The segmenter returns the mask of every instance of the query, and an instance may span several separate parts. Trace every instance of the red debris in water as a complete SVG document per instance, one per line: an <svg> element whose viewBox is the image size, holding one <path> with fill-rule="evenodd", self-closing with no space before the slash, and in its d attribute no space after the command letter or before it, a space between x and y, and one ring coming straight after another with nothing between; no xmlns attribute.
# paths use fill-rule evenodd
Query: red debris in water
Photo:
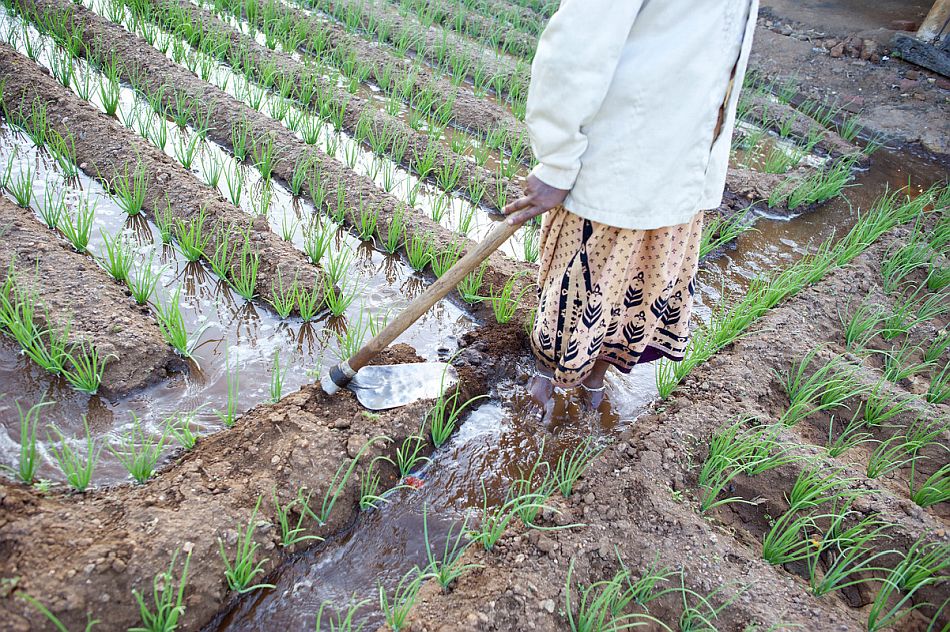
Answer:
<svg viewBox="0 0 950 632"><path fill-rule="evenodd" d="M403 479L403 484L407 485L415 489L419 489L426 483L421 479L411 475L407 476Z"/></svg>

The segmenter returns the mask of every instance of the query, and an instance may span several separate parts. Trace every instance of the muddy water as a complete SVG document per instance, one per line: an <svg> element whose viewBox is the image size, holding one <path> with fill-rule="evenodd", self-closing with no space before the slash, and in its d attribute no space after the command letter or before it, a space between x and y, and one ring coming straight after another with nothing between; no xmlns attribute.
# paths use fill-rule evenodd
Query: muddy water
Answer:
<svg viewBox="0 0 950 632"><path fill-rule="evenodd" d="M510 483L531 467L541 453L550 462L591 433L606 443L647 408L656 395L652 365L637 367L629 376L608 375L607 402L593 415L577 393L559 394L553 424L540 433L536 413L530 408L520 385L531 370L527 367L517 383L498 386L488 402L471 413L457 434L433 455L433 461L414 475L424 480L422 488L393 491L387 504L363 514L347 534L298 555L268 579L276 588L250 594L222 613L206 630L259 631L278 629L312 629L320 605L329 601L333 609L343 609L364 599L369 602L360 608L358 619L370 630L385 622L378 606L378 585L391 592L402 577L416 567L428 567L423 521L427 523L431 548L438 556L451 529L456 533L467 517L472 517L483 504L482 480L486 486L489 505L502 501ZM744 234L736 243L702 264L697 314L704 320L723 294L742 292L752 278L766 271L786 266L834 234L842 234L852 226L858 210L866 208L886 190L908 185L916 192L948 177L947 170L915 157L881 150L874 157L873 168L858 174L847 195L794 218L771 217L759 210L755 231Z"/></svg>
<svg viewBox="0 0 950 632"><path fill-rule="evenodd" d="M352 251L350 273L362 290L343 319L331 319L328 315L308 324L296 318L281 320L270 310L244 300L219 281L206 266L187 262L176 249L161 245L158 228L140 217L130 220L101 186L83 174L76 182L65 182L50 157L37 150L24 135L16 135L5 125L0 128L0 163L13 157L14 175L30 167L36 175L34 199L41 203L46 185L66 191L71 211L80 196L89 196L97 207L90 249L95 255L103 252L99 228L111 235L124 230L136 245L137 264L152 260L153 268L165 268L153 301L166 302L180 286L182 310L187 329L199 342L190 371L116 403L80 394L24 359L13 342L4 338L0 350L0 393L24 393L21 404L28 408L44 394L58 403L46 409L40 425L40 438L45 437L45 424L56 424L67 437L82 437L82 416L87 415L94 436L110 443L131 427L132 413L136 413L148 433L160 437L168 417L200 408L194 423L202 434L224 427L215 412L227 407L229 375L236 371L239 378L238 411L269 400L275 357L284 373L284 395L314 380L313 373L337 357L336 335L357 319L362 309L375 316L399 310L424 286L424 279L399 262L339 231L333 248ZM424 357L437 358L442 347L455 348L458 336L475 325L469 316L449 302L442 302L404 334L401 340L415 346ZM19 447L19 427L15 398L0 400L0 464L16 463ZM275 184L271 192L271 223L276 232L289 217L305 220L317 213L313 208L293 200L289 192ZM96 485L127 481L127 474L115 458L105 451L93 479ZM226 162L245 179L247 191L260 193L259 173ZM204 144L192 170L198 171L205 158L230 159L221 149ZM123 88L120 111L147 110L131 91ZM62 477L49 458L45 458L38 477L55 481ZM169 125L170 137L166 152L173 156L174 125ZM49 66L48 48L38 60ZM302 230L293 239L300 248ZM13 19L2 13L0 19Z"/></svg>

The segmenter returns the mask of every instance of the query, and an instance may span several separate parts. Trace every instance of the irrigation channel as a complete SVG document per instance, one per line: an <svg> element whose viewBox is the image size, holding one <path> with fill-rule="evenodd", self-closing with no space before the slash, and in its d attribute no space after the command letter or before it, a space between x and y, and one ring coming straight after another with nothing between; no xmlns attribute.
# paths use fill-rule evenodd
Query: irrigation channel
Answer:
<svg viewBox="0 0 950 632"><path fill-rule="evenodd" d="M266 580L276 588L255 592L233 603L205 631L243 630L308 629L322 604L352 605L366 599L353 621L372 629L385 623L377 603L378 586L391 593L414 567L427 568L432 553L437 559L467 525L477 508L503 503L509 486L541 458L553 464L560 454L592 435L607 443L646 411L657 395L652 365L646 365L625 376L610 373L606 401L597 415L591 415L577 396L566 395L558 400L557 421L551 432L537 432L536 419L520 385L531 372L527 365L517 384L500 384L468 417L458 433L415 473L413 485L393 491L343 535L325 542L292 559ZM873 167L858 175L846 195L793 218L760 216L753 231L744 232L734 244L703 262L700 275L700 318L705 319L722 293L743 292L750 280L765 270L789 264L835 234L844 234L854 223L856 215L886 191L905 186L920 191L947 178L946 171L912 155L882 150L875 155Z"/></svg>
<svg viewBox="0 0 950 632"><path fill-rule="evenodd" d="M82 394L32 363L9 337L0 337L0 392L12 395L0 402L0 462L15 463L21 451L16 393L56 402L43 411L43 422L55 425L77 448L84 446L84 419L93 439L112 445L134 430L165 440L170 419L182 418L196 434L209 435L230 426L241 413L313 382L320 370L345 352L353 331L365 333L405 306L432 278L412 265L407 243L387 253L381 235L358 235L363 216L363 193L373 188L388 205L400 204L452 249L455 239L477 241L492 224L487 212L503 197L501 188L492 200L470 195L453 175L446 186L391 148L372 152L358 135L356 115L337 124L315 114L311 101L281 94L234 66L239 57L214 56L113 0L85 0L75 5L87 19L126 37L117 51L141 44L143 56L160 57L165 78L198 78L214 87L216 97L232 99L222 113L253 115L287 146L306 144L322 148L321 161L354 179L338 182L340 216L327 217L333 202L313 191L294 194L297 166L282 165L278 178L266 177L260 166L241 159L225 128L234 128L234 120L200 126L196 109L185 124L176 124L154 104L174 97L141 93L151 76L135 87L108 76L87 55L73 58L48 33L0 6L0 39L59 78L67 61L74 76L68 97L88 101L101 113L108 111L100 86L116 85L116 117L137 140L183 167L190 177L249 218L257 217L270 239L279 234L302 262L314 229L327 235L324 256L309 259L315 275L334 274L326 289L347 288L356 298L337 318L323 309L307 320L295 313L281 317L262 295L246 300L217 275L206 255L191 261L181 246L174 246L154 213L130 214L88 166L78 163L75 175L8 120L0 121L0 168L6 166L6 183L27 183L38 227L58 200L71 218L94 206L88 256L103 262L118 240L127 245L138 275L150 270L158 282L141 312L152 318L162 305L179 304L192 355L158 381L121 398ZM335 609L360 603L354 623L370 628L384 622L376 601L380 589L391 594L410 570L428 566L427 550L440 551L467 527L479 508L503 503L513 482L542 457L551 462L580 441L605 446L632 425L657 400L655 365L643 365L627 376L609 375L606 400L594 414L576 394L558 395L555 425L540 432L522 386L532 370L523 353L518 370L471 404L457 433L337 535L290 555L264 581L275 586L232 597L205 630L312 629L316 612L327 602ZM786 268L833 237L845 234L882 195L902 188L912 196L948 178L945 169L913 154L882 148L867 162L847 163L854 176L841 194L794 211L760 202L739 212L745 230L704 257L697 285L695 323L709 322L714 309L743 294L753 280L770 271ZM388 116L415 131L414 110L370 83L307 56L298 48L267 47L268 37L241 16L226 14L221 3L211 12L237 37L249 39L262 59L276 49L291 74L303 66L367 104L368 116ZM466 333L488 329L492 312L454 297L443 301L399 339L425 359L450 358ZM497 148L484 151L481 130L423 122L412 142L443 144L436 157L483 152L484 161L465 162L465 177L507 169L516 188L527 167ZM528 226L504 248L504 270L530 271L537 254L537 228ZM115 455L104 450L92 486L116 487L129 481L128 473ZM798 155L796 145L747 120L738 134L763 140L765 151ZM501 52L486 63L503 68L510 83L495 95L516 93L525 60ZM63 482L42 433L39 443L41 488ZM340 26L322 0L300 14ZM816 172L833 162L825 152L795 159ZM417 55L434 76L440 72L430 49ZM742 149L734 157L737 168L755 161ZM360 182L359 204L341 194ZM481 49L474 39L457 35L471 54ZM168 440L163 452L167 464L176 451ZM489 102L501 110L511 104L497 97ZM181 4L204 10L210 3Z"/></svg>

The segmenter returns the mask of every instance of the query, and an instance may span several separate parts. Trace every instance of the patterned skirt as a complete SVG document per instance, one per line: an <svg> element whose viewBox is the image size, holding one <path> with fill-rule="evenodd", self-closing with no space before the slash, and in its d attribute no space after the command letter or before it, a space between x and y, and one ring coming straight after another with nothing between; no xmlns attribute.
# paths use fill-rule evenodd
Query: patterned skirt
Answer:
<svg viewBox="0 0 950 632"><path fill-rule="evenodd" d="M580 384L587 376L596 360L605 360L623 372L629 372L634 365L664 357L681 361L689 338L689 323L701 237L703 213L699 212L689 223L652 230L622 229L584 219L559 206L546 214L542 225L539 279L539 304L532 333L533 351L541 365L559 386L567 388Z"/></svg>

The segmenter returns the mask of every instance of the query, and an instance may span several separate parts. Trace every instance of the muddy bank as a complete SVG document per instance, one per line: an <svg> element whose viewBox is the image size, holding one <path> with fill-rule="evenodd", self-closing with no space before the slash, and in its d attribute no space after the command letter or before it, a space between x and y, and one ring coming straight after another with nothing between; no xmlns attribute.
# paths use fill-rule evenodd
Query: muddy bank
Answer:
<svg viewBox="0 0 950 632"><path fill-rule="evenodd" d="M221 245L239 253L245 232L249 235L250 251L256 254L260 261L256 286L260 296L270 296L272 287L281 279L297 279L302 288L323 292L319 268L310 264L305 255L271 231L265 222L257 221L229 203L167 155L72 93L42 71L38 65L4 45L0 45L0 80L6 82L2 97L9 110L18 110L25 116L31 116L34 101L45 104L49 125L64 137L70 137L74 140L76 161L83 171L108 187L113 180L142 169L147 175L144 209L152 220L160 213L170 211L172 218L186 225L204 216L204 232L208 240L205 253L214 253ZM240 257L233 256L230 267L237 273Z"/></svg>
<svg viewBox="0 0 950 632"><path fill-rule="evenodd" d="M57 328L69 326L71 342L91 344L103 359L110 357L103 372L100 394L113 399L160 380L171 370L181 371L184 367L164 340L155 320L146 307L137 306L124 286L117 283L89 256L77 253L58 233L43 226L31 210L19 207L0 196L0 224L2 231L0 242L0 265L5 277L12 264L18 284L36 294L41 306L36 314Z"/></svg>
<svg viewBox="0 0 950 632"><path fill-rule="evenodd" d="M567 570L573 559L575 580L585 585L612 578L619 569L618 554L636 578L653 563L684 571L685 587L704 597L721 588L711 599L716 606L735 596L714 622L719 629L742 630L751 625L796 624L807 630L864 630L868 606L876 591L869 586L843 590L818 598L810 594L801 569L769 566L761 557L761 538L770 517L779 516L788 506L785 496L804 464L782 466L766 475L741 480L731 492L756 501L754 505L704 515L698 511L696 477L714 431L745 416L773 423L789 403L775 373L784 371L822 343L832 352L845 353L839 311L852 299L867 296L885 301L880 285L879 260L888 247L905 239L906 229L898 229L863 255L760 319L751 333L690 374L671 397L623 432L617 443L595 462L570 500L553 500L561 515L548 514L544 526L584 523L585 527L543 532L516 529L502 538L497 552L486 553L473 546L465 560L485 565L465 575L447 596L434 585L427 586L412 616L421 630L563 630ZM820 446L808 422L804 421L780 434L778 441L811 458L846 487L874 491L854 504L855 511L893 524L890 541L875 543L875 550L896 549L905 551L916 538L947 542L947 502L923 509L908 499L902 472L874 481L864 475L865 456L857 449L831 459ZM912 410L896 419L894 433L920 415L945 419L949 407L927 404L903 383L888 387L914 402ZM684 607L680 594L650 603L649 613L674 628ZM861 381L877 381L881 377L873 354L855 359ZM931 586L915 595L915 603L942 604L946 585ZM902 623L913 630L935 611L925 606ZM916 335L923 337L946 322L926 323ZM944 454L950 440L944 429L935 454ZM890 553L881 562L891 567L898 558ZM940 363L949 361L945 350Z"/></svg>
<svg viewBox="0 0 950 632"><path fill-rule="evenodd" d="M394 441L376 441L359 457L358 470L343 487L326 524L305 521L305 534L326 537L351 527L359 514L360 479L375 455L391 456L406 437L418 433L432 402L419 402L398 410L366 415L348 390L327 398L317 385L302 388L273 405L255 407L238 420L234 428L200 439L194 448L175 459L147 484L96 490L85 494L39 494L35 489L0 481L0 576L17 579L0 597L0 615L10 630L27 631L38 620L36 612L14 593L21 590L40 600L72 630L83 626L88 613L108 623L108 629L125 629L138 623L138 609L131 590L150 593L153 576L167 569L174 550L192 550L182 630L198 630L236 596L228 591L218 545L219 537L232 555L240 527L246 526L259 496L263 499L253 540L261 545L257 560L269 559L263 567L267 574L293 552L281 547L273 496L286 506L301 488L313 492L311 507L317 512L339 466L350 462L370 440L384 435ZM491 327L469 335L457 359L463 398L485 393L495 380L512 371L526 342L518 327ZM381 364L418 361L412 349L398 344L377 359ZM377 461L384 490L398 482L394 468Z"/></svg>

